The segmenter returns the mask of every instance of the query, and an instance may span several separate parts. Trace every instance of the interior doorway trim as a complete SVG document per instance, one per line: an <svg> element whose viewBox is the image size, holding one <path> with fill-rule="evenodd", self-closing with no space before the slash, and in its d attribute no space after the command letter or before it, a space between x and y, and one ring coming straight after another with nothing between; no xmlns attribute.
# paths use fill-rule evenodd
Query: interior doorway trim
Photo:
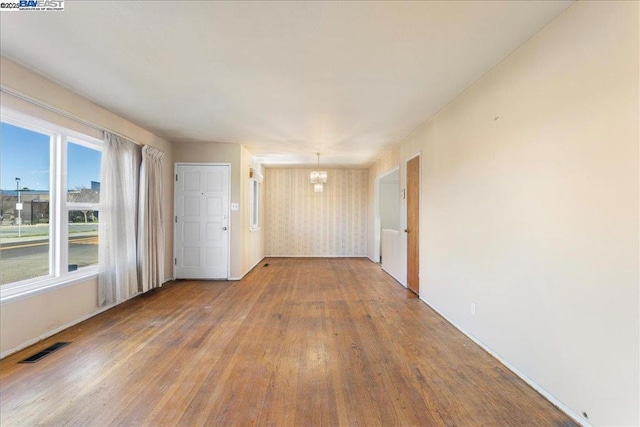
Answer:
<svg viewBox="0 0 640 427"><path fill-rule="evenodd" d="M374 190L374 243L373 262L380 263L381 252L380 250L381 238L380 201L380 181L384 178L396 172L399 173L400 169L399 165L396 165L377 175L375 179Z"/></svg>

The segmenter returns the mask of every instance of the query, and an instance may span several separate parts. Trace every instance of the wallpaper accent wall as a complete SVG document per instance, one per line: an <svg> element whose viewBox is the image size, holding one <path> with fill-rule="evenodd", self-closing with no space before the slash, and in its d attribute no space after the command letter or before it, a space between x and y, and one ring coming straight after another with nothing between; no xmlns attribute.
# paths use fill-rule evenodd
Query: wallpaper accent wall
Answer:
<svg viewBox="0 0 640 427"><path fill-rule="evenodd" d="M322 193L315 193L309 179L310 169L266 169L265 178L265 256L315 256L319 257L350 256L363 257L367 255L367 224L368 170L360 169L328 169L328 180Z"/></svg>

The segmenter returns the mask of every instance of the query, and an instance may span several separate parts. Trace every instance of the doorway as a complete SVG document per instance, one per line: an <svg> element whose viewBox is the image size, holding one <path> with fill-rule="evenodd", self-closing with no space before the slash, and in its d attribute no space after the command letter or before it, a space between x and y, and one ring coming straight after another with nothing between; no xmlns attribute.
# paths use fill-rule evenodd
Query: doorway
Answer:
<svg viewBox="0 0 640 427"><path fill-rule="evenodd" d="M376 177L374 216L375 215L374 229L375 237L374 257L379 262L382 269L406 287L406 248L405 237L401 230L402 201L400 187L400 171L398 166Z"/></svg>
<svg viewBox="0 0 640 427"><path fill-rule="evenodd" d="M230 164L176 164L175 175L174 264L174 278L209 279L227 279L229 270L229 224Z"/></svg>
<svg viewBox="0 0 640 427"><path fill-rule="evenodd" d="M400 206L401 202L400 193L400 175L399 168L396 167L382 175L378 176L376 180L377 186L376 227L376 247L375 256L377 261L381 262L382 231L386 229L395 230L399 230L400 224Z"/></svg>
<svg viewBox="0 0 640 427"><path fill-rule="evenodd" d="M406 164L406 178L407 200L406 204L407 208L407 222L405 232L407 235L407 285L410 290L419 295L419 227L420 205L420 154L408 160Z"/></svg>

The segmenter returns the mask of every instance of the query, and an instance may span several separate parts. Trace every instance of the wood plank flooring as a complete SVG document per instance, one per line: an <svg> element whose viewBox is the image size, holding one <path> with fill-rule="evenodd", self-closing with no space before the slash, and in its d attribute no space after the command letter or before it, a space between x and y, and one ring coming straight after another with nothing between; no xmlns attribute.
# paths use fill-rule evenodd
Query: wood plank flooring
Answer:
<svg viewBox="0 0 640 427"><path fill-rule="evenodd" d="M164 286L160 291L138 297L0 361L0 422L2 426L217 425L320 425L525 426L569 426L575 423L383 272L377 265L364 258L310 259L271 258L266 259L240 282L181 281ZM16 364L20 360L60 340L72 343L34 364Z"/></svg>

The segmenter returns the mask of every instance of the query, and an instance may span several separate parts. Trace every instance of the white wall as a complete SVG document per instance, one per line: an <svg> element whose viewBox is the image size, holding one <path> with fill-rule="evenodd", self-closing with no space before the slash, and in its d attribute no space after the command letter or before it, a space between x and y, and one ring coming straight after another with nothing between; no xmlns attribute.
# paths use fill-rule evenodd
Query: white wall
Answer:
<svg viewBox="0 0 640 427"><path fill-rule="evenodd" d="M407 250L406 239L403 231L388 229L383 229L381 233L381 267L390 275L407 288Z"/></svg>
<svg viewBox="0 0 640 427"><path fill-rule="evenodd" d="M370 169L373 176L399 162L404 180L404 160L416 152L422 152L420 260L421 298L576 413L586 412L594 425L640 425L639 237L639 4L635 2L577 2ZM470 303L476 303L476 315L470 313Z"/></svg>
<svg viewBox="0 0 640 427"><path fill-rule="evenodd" d="M380 225L382 229L386 229L399 230L400 220L400 202L399 171L396 171L384 177L379 182L379 205Z"/></svg>
<svg viewBox="0 0 640 427"><path fill-rule="evenodd" d="M163 196L165 203L165 255L165 277L172 278L173 241L172 237L173 195L172 177L173 169L173 156L171 144L134 124L96 105L74 93L3 57L0 57L0 81L2 86L26 95L98 126L123 134L137 143L157 147L165 152L163 159L165 189ZM90 316L98 312L97 299L97 280L93 278L88 280L74 283L62 288L57 288L40 294L9 302L3 302L0 309L0 353L4 355L37 341L53 332ZM2 92L0 102L2 106L102 139L101 132L75 121Z"/></svg>
<svg viewBox="0 0 640 427"><path fill-rule="evenodd" d="M310 169L277 169L267 168L266 173L265 197L266 213L265 253L270 256L365 256L367 252L366 232L367 228L367 170L359 169L328 169L328 181L322 193L315 193L309 179Z"/></svg>

